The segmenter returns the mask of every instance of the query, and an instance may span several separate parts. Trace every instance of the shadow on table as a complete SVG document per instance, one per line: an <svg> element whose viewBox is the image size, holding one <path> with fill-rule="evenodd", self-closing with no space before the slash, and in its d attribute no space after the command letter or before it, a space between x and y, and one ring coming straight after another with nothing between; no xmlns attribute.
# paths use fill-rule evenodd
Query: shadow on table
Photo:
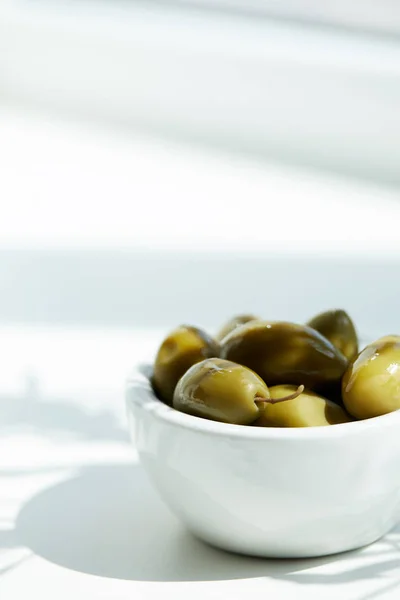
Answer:
<svg viewBox="0 0 400 600"><path fill-rule="evenodd" d="M39 382L35 376L26 377L25 386L25 391L19 395L11 396L0 395L0 416L1 430L3 434L10 429L27 427L32 431L51 436L53 435L58 437L62 434L78 439L94 440L124 441L128 439L127 433L119 425L114 413L104 408L97 412L90 412L85 410L84 403L73 403L70 399L54 398L46 398L39 389Z"/></svg>
<svg viewBox="0 0 400 600"><path fill-rule="evenodd" d="M368 566L360 566L360 550L335 557L301 560L268 560L251 558L227 553L206 545L184 530L159 499L140 466L124 465L86 467L75 477L42 492L24 506L17 519L16 536L19 544L26 546L35 553L52 562L74 570L100 576L128 580L155 581L209 581L269 577L306 584L338 584L359 579L376 580L399 566L398 558L394 556L400 540L400 531L395 531L382 543L368 549ZM343 569L337 568L335 574L313 573L312 568L333 562L343 561ZM395 587L400 584L400 579L390 583Z"/></svg>
<svg viewBox="0 0 400 600"><path fill-rule="evenodd" d="M17 549L18 545L16 537L16 530L8 528L3 529L0 524L0 560L1 564L0 565L0 577L14 570L31 558L32 554L28 553L24 550L22 554L16 556L13 554L9 560L6 554L8 550L14 551ZM5 556L6 560L4 561Z"/></svg>

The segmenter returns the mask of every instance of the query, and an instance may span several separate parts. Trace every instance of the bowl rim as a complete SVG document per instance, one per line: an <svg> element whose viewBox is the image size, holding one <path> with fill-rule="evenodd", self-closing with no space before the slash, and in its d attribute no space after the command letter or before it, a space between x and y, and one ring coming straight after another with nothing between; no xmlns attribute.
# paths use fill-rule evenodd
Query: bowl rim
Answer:
<svg viewBox="0 0 400 600"><path fill-rule="evenodd" d="M128 410L131 405L137 405L151 414L153 418L169 424L201 433L232 437L238 437L244 439L269 439L302 440L334 438L360 434L372 429L383 428L400 427L400 410L368 419L339 424L328 427L280 428L270 427L254 427L250 425L238 425L214 421L180 412L172 407L165 404L155 395L150 380L145 371L151 369L151 363L144 363L138 365L133 369L126 382L126 401Z"/></svg>

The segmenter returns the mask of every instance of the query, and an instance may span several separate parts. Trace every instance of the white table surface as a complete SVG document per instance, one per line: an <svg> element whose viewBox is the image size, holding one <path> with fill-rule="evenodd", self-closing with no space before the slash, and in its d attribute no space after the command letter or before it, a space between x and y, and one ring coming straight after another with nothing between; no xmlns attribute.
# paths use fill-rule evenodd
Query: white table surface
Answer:
<svg viewBox="0 0 400 600"><path fill-rule="evenodd" d="M127 439L122 385L131 365L153 351L161 335L160 331L87 330L3 327L0 331L1 346L0 395L0 597L4 600L19 600L30 597L43 600L98 599L123 600L164 598L203 599L207 593L212 598L267 598L347 600L398 599L400 591L400 530L393 532L383 540L365 549L332 558L292 561L259 560L230 555L205 546L186 533L157 497L138 463L136 454Z"/></svg>

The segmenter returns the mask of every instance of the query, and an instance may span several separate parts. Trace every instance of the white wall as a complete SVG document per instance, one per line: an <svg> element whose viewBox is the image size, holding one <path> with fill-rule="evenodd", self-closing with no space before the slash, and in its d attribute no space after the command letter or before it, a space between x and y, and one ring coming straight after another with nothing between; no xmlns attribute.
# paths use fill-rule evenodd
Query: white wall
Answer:
<svg viewBox="0 0 400 600"><path fill-rule="evenodd" d="M156 3L79 1L67 2L4 0L0 7L0 95L5 102L39 107L96 120L106 121L169 137L190 140L296 164L301 164L382 181L400 183L400 172L400 43L394 38L376 37L331 29L315 28L280 22L195 11L190 12Z"/></svg>
<svg viewBox="0 0 400 600"><path fill-rule="evenodd" d="M0 113L0 163L2 167L0 185L0 325L13 323L91 326L168 328L182 321L216 325L235 312L252 311L266 317L304 320L319 310L336 306L346 307L369 336L399 329L398 312L400 252L400 207L398 191L232 156L126 134L2 109Z"/></svg>

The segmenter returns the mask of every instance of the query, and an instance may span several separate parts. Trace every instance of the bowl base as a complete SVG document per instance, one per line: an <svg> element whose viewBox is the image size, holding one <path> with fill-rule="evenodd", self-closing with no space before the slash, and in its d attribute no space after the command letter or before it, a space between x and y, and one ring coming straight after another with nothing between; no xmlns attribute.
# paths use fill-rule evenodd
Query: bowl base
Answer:
<svg viewBox="0 0 400 600"><path fill-rule="evenodd" d="M280 551L265 548L265 550L240 547L220 540L212 540L197 532L190 530L193 535L202 542L214 548L217 548L231 554L246 556L251 558L278 559L285 560L308 559L328 557L360 550L367 547L383 538L391 529L362 543L352 544L336 549L312 550L305 548L302 550L298 549L294 550L287 549Z"/></svg>

